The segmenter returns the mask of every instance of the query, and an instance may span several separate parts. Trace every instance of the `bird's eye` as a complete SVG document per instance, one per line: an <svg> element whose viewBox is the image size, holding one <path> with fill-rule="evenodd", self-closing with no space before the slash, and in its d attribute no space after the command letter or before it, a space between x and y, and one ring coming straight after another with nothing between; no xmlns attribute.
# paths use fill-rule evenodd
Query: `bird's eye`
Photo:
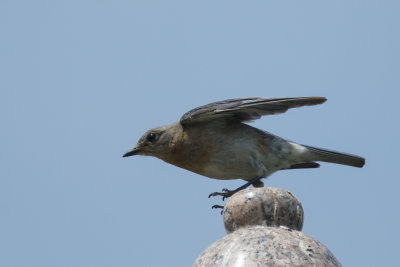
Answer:
<svg viewBox="0 0 400 267"><path fill-rule="evenodd" d="M156 136L154 133L150 133L147 137L147 140L151 142L153 142L155 140Z"/></svg>

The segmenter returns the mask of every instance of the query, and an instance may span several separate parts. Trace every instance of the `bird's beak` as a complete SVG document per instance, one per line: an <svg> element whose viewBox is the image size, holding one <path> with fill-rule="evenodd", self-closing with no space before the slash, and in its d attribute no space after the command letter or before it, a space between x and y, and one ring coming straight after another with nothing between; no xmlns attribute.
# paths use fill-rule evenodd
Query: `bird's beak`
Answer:
<svg viewBox="0 0 400 267"><path fill-rule="evenodd" d="M127 157L132 156L139 154L140 151L141 150L136 147L134 148L130 151L129 151L123 155L123 157Z"/></svg>

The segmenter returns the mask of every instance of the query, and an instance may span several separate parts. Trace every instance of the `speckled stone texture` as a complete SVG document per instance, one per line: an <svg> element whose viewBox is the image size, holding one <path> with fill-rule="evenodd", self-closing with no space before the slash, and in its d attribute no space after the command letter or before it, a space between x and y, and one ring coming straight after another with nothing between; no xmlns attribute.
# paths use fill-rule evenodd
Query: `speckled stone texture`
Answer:
<svg viewBox="0 0 400 267"><path fill-rule="evenodd" d="M301 204L293 194L281 188L264 187L262 188L255 188L243 190L235 194L229 199L224 208L224 222L227 233L230 233L242 227L255 225L272 226L285 226L292 229L302 230L304 214Z"/></svg>
<svg viewBox="0 0 400 267"><path fill-rule="evenodd" d="M220 267L287 266L342 266L335 257L324 245L312 238L300 232L303 224L303 210L299 201L288 191L278 188L253 188L240 191L232 196L224 207L224 223L228 235L212 244L198 257L193 265L195 267Z"/></svg>
<svg viewBox="0 0 400 267"><path fill-rule="evenodd" d="M250 226L252 227L242 228L230 234L219 240L206 249L197 259L193 265L195 267L229 267L233 266L238 267L285 266L341 266L332 253L323 245L319 242L301 232L281 227Z"/></svg>

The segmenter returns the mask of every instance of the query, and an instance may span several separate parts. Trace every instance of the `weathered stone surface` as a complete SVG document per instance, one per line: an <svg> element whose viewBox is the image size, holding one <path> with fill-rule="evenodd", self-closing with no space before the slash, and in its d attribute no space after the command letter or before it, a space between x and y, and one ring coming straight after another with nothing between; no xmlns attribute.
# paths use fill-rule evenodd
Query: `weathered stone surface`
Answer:
<svg viewBox="0 0 400 267"><path fill-rule="evenodd" d="M327 248L316 240L300 232L302 228L304 215L301 203L288 191L278 188L253 188L238 192L231 197L224 207L224 223L228 235L211 245L198 257L193 266L198 267L223 267L234 266L238 267L273 266L342 266Z"/></svg>
<svg viewBox="0 0 400 267"><path fill-rule="evenodd" d="M341 266L332 253L323 245L319 242L301 232L282 227L250 226L241 228L219 240L206 249L197 259L193 265L195 267L229 267L233 266L240 267L283 266Z"/></svg>
<svg viewBox="0 0 400 267"><path fill-rule="evenodd" d="M292 193L280 188L266 187L260 188L253 188L240 191L232 196L225 205L224 210L224 222L227 233L230 233L240 228L244 227L257 225L266 226L285 226L292 229L298 230L302 229L304 216L301 204Z"/></svg>

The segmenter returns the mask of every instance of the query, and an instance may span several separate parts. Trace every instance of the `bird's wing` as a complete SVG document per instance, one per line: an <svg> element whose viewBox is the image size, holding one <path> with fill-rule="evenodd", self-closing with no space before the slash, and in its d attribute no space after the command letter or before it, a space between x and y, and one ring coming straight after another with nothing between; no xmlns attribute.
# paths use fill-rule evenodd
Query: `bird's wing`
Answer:
<svg viewBox="0 0 400 267"><path fill-rule="evenodd" d="M277 114L286 112L290 108L320 104L326 101L327 99L323 97L309 97L287 98L259 98L255 97L253 98L241 98L219 101L195 108L186 113L181 117L180 122L183 125L187 125L193 123L215 120L242 121L251 121L259 118L264 115Z"/></svg>

